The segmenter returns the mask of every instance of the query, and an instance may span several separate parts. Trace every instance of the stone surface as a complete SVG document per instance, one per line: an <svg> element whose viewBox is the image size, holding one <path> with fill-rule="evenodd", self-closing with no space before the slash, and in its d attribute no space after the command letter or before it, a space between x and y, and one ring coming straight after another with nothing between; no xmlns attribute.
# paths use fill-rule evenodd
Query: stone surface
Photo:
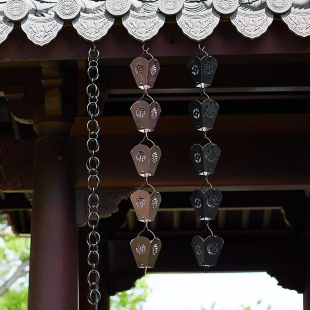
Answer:
<svg viewBox="0 0 310 310"><path fill-rule="evenodd" d="M107 10L103 10L105 11L93 14L86 14L81 12L79 16L75 18L72 22L73 27L76 29L78 34L83 38L88 41L94 42L101 39L104 35L105 36L114 23L115 19Z"/></svg>
<svg viewBox="0 0 310 310"><path fill-rule="evenodd" d="M53 13L44 17L39 17L29 14L28 17L21 22L21 28L26 34L29 40L31 40L34 44L42 46L47 44L53 40L57 35L59 31L62 27L64 22L56 15Z"/></svg>

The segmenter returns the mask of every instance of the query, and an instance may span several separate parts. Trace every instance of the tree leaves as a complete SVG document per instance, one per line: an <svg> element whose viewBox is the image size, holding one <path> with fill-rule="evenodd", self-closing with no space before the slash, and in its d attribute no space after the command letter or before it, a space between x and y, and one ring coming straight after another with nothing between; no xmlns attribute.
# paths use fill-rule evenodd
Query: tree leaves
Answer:
<svg viewBox="0 0 310 310"><path fill-rule="evenodd" d="M17 259L23 261L29 258L30 256L30 238L12 236L8 235L1 237L5 243L4 247L14 253Z"/></svg>
<svg viewBox="0 0 310 310"><path fill-rule="evenodd" d="M27 310L28 308L28 288L26 288L18 291L13 289L9 290L1 297L0 298L0 309L3 310Z"/></svg>
<svg viewBox="0 0 310 310"><path fill-rule="evenodd" d="M111 304L111 310L142 310L143 308L143 304L146 300L147 296L150 294L151 290L144 279L145 277L141 279L140 279L135 282L135 286L131 290L120 292L110 298Z"/></svg>

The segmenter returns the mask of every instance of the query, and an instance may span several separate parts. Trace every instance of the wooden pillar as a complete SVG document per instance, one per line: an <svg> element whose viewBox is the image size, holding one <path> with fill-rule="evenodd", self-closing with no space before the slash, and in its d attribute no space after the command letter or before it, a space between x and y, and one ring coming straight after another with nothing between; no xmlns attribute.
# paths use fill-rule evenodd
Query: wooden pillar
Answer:
<svg viewBox="0 0 310 310"><path fill-rule="evenodd" d="M105 240L102 240L100 247L102 249L99 249L101 256L101 264L99 264L99 269L101 277L100 278L100 284L99 282L101 295L101 300L98 306L98 310L109 310L110 308L110 300L109 287L109 283L108 264L107 245Z"/></svg>
<svg viewBox="0 0 310 310"><path fill-rule="evenodd" d="M77 274L78 270L77 251L77 230L75 218L74 188L72 182L72 151L70 138L68 134L69 122L61 120L61 117L53 118L46 117L44 106L40 106L37 111L39 115L34 127L40 136L36 143L34 177L34 186L32 214L30 268L29 291L29 310L78 310ZM63 122L64 126L59 126Z"/></svg>
<svg viewBox="0 0 310 310"><path fill-rule="evenodd" d="M307 262L305 276L304 289L303 300L304 306L304 310L310 310L310 243L308 240L306 247L306 253L307 257L306 262Z"/></svg>

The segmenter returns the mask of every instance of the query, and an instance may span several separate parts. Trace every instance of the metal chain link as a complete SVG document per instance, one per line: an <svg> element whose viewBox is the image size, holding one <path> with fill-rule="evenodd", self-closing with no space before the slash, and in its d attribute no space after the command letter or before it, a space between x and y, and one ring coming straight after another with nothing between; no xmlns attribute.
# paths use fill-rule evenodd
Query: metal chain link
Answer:
<svg viewBox="0 0 310 310"><path fill-rule="evenodd" d="M98 100L100 92L98 86L94 83L99 77L98 63L99 57L99 52L94 45L89 51L88 56L88 67L87 74L91 83L87 86L86 91L88 97L87 112L91 119L87 122L88 138L86 145L88 151L91 155L86 162L86 167L88 171L88 187L91 192L88 197L88 225L91 229L91 231L88 235L86 240L89 247L89 253L87 259L88 264L92 269L88 272L87 281L89 285L88 302L92 305L97 306L101 298L101 295L99 291L100 274L96 269L99 263L99 255L98 246L100 242L100 235L95 230L99 223L99 197L96 191L100 183L100 179L98 175L98 170L100 163L99 158L95 156L95 153L99 151L99 147L98 136L100 129L99 123L96 119L100 112L100 109L98 105Z"/></svg>

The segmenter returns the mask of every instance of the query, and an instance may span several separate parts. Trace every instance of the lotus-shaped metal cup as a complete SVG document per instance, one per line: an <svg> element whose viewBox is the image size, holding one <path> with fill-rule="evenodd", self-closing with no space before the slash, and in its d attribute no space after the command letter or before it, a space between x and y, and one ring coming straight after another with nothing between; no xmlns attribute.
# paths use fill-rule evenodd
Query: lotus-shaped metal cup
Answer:
<svg viewBox="0 0 310 310"><path fill-rule="evenodd" d="M217 213L217 212L222 200L222 196L221 192L213 188L211 188L203 192L202 190L198 189L193 192L190 198L191 203L194 209L199 220L210 220L214 219Z"/></svg>
<svg viewBox="0 0 310 310"><path fill-rule="evenodd" d="M201 102L197 100L191 102L188 109L189 113L190 114L195 126L197 130L202 131L207 131L213 128L215 120L217 116L219 108L219 106L217 102L211 99L207 99L202 102Z"/></svg>
<svg viewBox="0 0 310 310"><path fill-rule="evenodd" d="M211 56L206 55L200 59L200 58L196 56L191 58L187 66L187 68L196 87L204 88L210 86L213 80L218 64L215 58Z"/></svg>
<svg viewBox="0 0 310 310"><path fill-rule="evenodd" d="M192 243L191 244L197 260L200 267L201 266L215 266L218 260L220 254L223 247L224 242L223 239L218 236L214 235L215 236L210 236L204 239L200 236L196 236L192 239Z"/></svg>
<svg viewBox="0 0 310 310"><path fill-rule="evenodd" d="M150 148L142 144L140 144L136 146L131 150L131 155L139 175L143 177L147 177L152 176L154 175L160 159L161 155L161 151L159 147L158 146L154 146Z"/></svg>
<svg viewBox="0 0 310 310"><path fill-rule="evenodd" d="M143 190L138 190L131 195L131 201L133 205L136 214L139 221L145 222L149 222L154 221L156 215L160 204L161 202L161 196L159 192L155 191L151 194Z"/></svg>
<svg viewBox="0 0 310 310"><path fill-rule="evenodd" d="M136 238L132 240L131 239L130 245L138 268L154 268L155 264L161 248L162 246L160 239L155 237L154 239L150 241L150 240L145 237L141 236L140 236Z"/></svg>
<svg viewBox="0 0 310 310"><path fill-rule="evenodd" d="M206 175L206 176L214 173L221 151L219 147L216 144L212 143L208 143L203 147L199 144L195 144L191 147L190 152L190 156L197 172L200 175Z"/></svg>
<svg viewBox="0 0 310 310"><path fill-rule="evenodd" d="M148 61L148 60L142 57L137 57L131 62L130 67L137 85L139 89L146 89L153 88L156 79L158 75L160 69L160 65L158 61L158 60L153 58Z"/></svg>
<svg viewBox="0 0 310 310"><path fill-rule="evenodd" d="M150 132L154 130L158 119L160 115L161 111L161 107L158 103L154 101L150 104L143 100L138 100L140 101L137 101L132 105L130 109L138 130L138 131L143 132Z"/></svg>

